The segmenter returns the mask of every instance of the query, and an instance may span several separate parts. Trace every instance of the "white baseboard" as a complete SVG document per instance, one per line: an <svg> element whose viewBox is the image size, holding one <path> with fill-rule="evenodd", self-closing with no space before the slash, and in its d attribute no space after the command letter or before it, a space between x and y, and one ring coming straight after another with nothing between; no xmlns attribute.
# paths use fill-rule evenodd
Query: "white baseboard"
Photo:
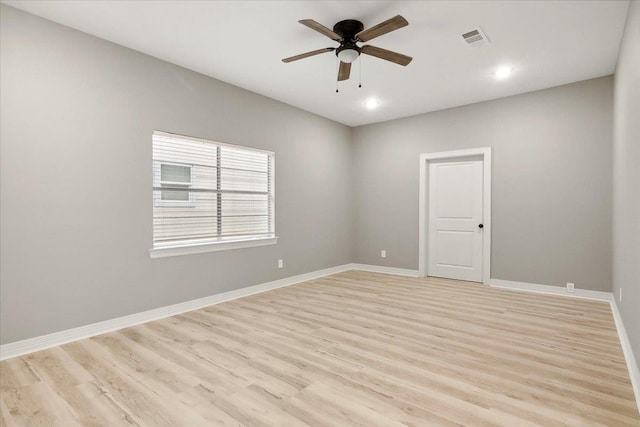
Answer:
<svg viewBox="0 0 640 427"><path fill-rule="evenodd" d="M356 268L351 264L343 265L315 271L223 293L171 305L91 324L6 344L0 346L0 360L11 358L105 333L194 310L251 295L287 286Z"/></svg>
<svg viewBox="0 0 640 427"><path fill-rule="evenodd" d="M620 314L614 297L610 302L613 315L616 327L623 351L634 393L639 412L640 414L640 371L629 340Z"/></svg>
<svg viewBox="0 0 640 427"><path fill-rule="evenodd" d="M353 263L350 265L352 270L359 270L373 272L391 274L404 276L415 277L419 277L418 270L407 269L392 267L363 264Z"/></svg>
<svg viewBox="0 0 640 427"><path fill-rule="evenodd" d="M279 288L337 273L349 270L360 270L399 275L417 277L417 270L413 270L389 267L351 263L298 275L244 288L171 305L74 328L6 344L0 346L0 360L3 360L102 334L194 310L239 298Z"/></svg>
<svg viewBox="0 0 640 427"><path fill-rule="evenodd" d="M492 287L524 291L538 293L555 295L559 295L576 298L610 301L612 300L612 292L607 292L580 289L576 288L574 292L570 293L566 291L566 288L558 286L553 286L505 280L497 279L491 279L489 285Z"/></svg>

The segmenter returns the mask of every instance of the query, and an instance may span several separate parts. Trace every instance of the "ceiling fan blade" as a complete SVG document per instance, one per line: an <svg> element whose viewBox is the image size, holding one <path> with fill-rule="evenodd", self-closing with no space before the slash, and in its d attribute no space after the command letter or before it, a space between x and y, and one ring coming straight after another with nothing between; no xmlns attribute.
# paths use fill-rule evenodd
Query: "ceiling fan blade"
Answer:
<svg viewBox="0 0 640 427"><path fill-rule="evenodd" d="M376 47L374 46L366 45L361 48L362 53L377 57L382 59L396 63L403 66L408 65L412 61L412 57L407 56L396 52Z"/></svg>
<svg viewBox="0 0 640 427"><path fill-rule="evenodd" d="M340 62L340 65L338 73L338 81L341 81L348 80L350 76L351 64L351 63Z"/></svg>
<svg viewBox="0 0 640 427"><path fill-rule="evenodd" d="M333 31L319 23L311 19L306 19L298 21L298 22L336 41L341 41L342 37Z"/></svg>
<svg viewBox="0 0 640 427"><path fill-rule="evenodd" d="M332 51L336 50L334 49L336 48L329 47L308 52L297 55L282 59L282 62L288 63L294 61L306 58L312 56Z"/></svg>
<svg viewBox="0 0 640 427"><path fill-rule="evenodd" d="M360 41L365 42L373 39L380 36L408 25L408 21L403 17L398 15L385 21L368 29L361 31L360 33L356 34L356 38Z"/></svg>

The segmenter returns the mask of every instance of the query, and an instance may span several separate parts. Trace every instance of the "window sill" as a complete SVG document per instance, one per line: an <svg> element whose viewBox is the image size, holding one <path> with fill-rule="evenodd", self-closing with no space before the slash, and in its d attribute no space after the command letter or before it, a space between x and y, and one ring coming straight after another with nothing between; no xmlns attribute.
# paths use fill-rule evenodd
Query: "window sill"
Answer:
<svg viewBox="0 0 640 427"><path fill-rule="evenodd" d="M164 247L149 249L150 258L159 258L184 255L230 250L243 248L264 246L277 244L278 237L263 237L261 238L254 238L243 240L212 242L197 244L177 246Z"/></svg>

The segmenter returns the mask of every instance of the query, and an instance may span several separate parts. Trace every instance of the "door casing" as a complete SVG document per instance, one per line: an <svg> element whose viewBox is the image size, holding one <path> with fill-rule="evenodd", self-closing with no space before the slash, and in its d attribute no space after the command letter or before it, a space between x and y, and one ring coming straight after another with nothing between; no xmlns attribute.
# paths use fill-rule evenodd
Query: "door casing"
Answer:
<svg viewBox="0 0 640 427"><path fill-rule="evenodd" d="M428 269L428 189L429 163L434 161L453 160L475 157L482 159L483 163L483 222L484 226L483 249L483 283L489 286L491 275L491 179L491 147L476 148L441 152L420 154L419 210L419 276L424 277L429 274Z"/></svg>

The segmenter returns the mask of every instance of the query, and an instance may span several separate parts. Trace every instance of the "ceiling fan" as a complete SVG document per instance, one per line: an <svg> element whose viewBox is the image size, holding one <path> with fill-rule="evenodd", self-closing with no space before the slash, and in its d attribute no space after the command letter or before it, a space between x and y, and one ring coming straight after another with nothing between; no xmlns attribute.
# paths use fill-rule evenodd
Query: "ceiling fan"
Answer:
<svg viewBox="0 0 640 427"><path fill-rule="evenodd" d="M340 63L338 74L338 81L348 80L350 75L351 65L362 53L373 56L405 66L412 61L411 57L392 51L369 45L358 46L358 42L366 42L380 36L407 26L409 22L403 17L398 15L366 30L360 21L351 19L341 21L335 24L332 30L311 19L299 20L300 23L340 43L339 48L329 47L308 52L282 59L286 63L328 52L335 51Z"/></svg>

